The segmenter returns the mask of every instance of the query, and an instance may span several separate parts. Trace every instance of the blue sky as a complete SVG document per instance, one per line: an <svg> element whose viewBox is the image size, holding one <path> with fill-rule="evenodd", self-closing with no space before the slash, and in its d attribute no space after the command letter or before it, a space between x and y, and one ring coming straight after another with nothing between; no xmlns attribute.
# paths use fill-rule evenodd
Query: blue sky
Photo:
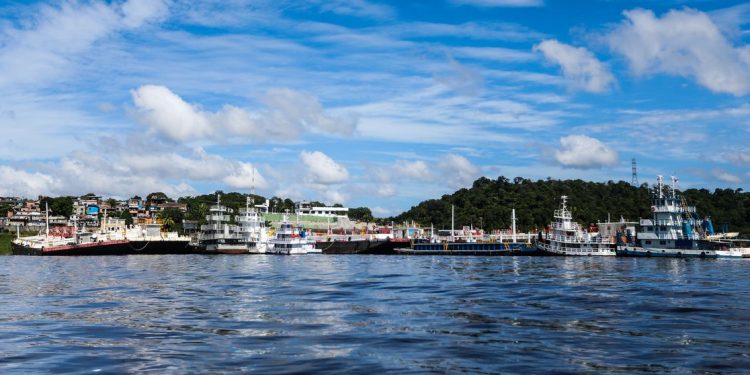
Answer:
<svg viewBox="0 0 750 375"><path fill-rule="evenodd" d="M373 0L227 1L130 0L126 1L3 2L0 9L0 126L6 140L0 150L0 195L81 194L89 192L122 197L162 190L173 196L211 192L220 189L313 200L372 208L378 217L396 214L421 201L470 186L477 177L578 178L595 181L630 180L631 158L637 158L640 182L652 182L657 174L680 176L681 187L747 188L750 177L750 3L730 1L620 1L486 0L380 1Z"/></svg>

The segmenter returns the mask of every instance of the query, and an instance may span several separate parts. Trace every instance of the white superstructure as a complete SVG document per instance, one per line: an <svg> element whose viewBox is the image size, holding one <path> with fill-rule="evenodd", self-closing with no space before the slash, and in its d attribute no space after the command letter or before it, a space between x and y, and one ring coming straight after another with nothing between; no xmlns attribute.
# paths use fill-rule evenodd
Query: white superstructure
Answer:
<svg viewBox="0 0 750 375"><path fill-rule="evenodd" d="M306 232L300 228L291 224L288 219L288 214L284 214L282 222L274 237L270 239L267 253L289 255L315 253L319 253L322 251L315 248L313 241L307 237Z"/></svg>
<svg viewBox="0 0 750 375"><path fill-rule="evenodd" d="M568 255L615 256L615 243L613 239L602 237L597 228L589 228L589 230L583 230L580 225L572 220L572 215L567 206L567 196L562 196L561 208L554 211L554 221L550 224L549 229L546 233L540 235L537 245L540 250L551 254Z"/></svg>

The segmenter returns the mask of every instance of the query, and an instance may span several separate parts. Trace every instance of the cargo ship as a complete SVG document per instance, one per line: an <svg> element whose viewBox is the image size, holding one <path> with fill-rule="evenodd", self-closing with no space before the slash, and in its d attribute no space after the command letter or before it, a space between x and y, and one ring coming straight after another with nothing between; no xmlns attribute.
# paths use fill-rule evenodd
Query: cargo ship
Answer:
<svg viewBox="0 0 750 375"><path fill-rule="evenodd" d="M381 239L357 238L353 239L350 237L345 239L322 241L317 241L315 247L320 250L325 254L362 254L385 255L390 255L396 253L395 249L409 245L409 239Z"/></svg>
<svg viewBox="0 0 750 375"><path fill-rule="evenodd" d="M433 236L431 236L430 241L420 242L412 242L408 248L404 247L395 249L395 253L403 255L457 255L490 256L535 255L539 253L538 249L530 242L531 236L526 236L527 242L519 242L516 230L516 220L515 209L513 209L511 216L512 223L510 236L505 238L510 241L503 241L500 235L500 241L485 238L482 232L476 234L470 229L469 236L460 237L456 242L455 230L451 229L451 240L445 240L441 241Z"/></svg>
<svg viewBox="0 0 750 375"><path fill-rule="evenodd" d="M188 237L180 236L175 232L162 233L160 224L148 224L120 228L108 231L96 231L80 230L75 226L58 227L51 230L47 228L44 234L33 236L16 238L11 244L11 250L13 255L117 255L140 254L182 254L193 253L194 249L189 246L190 239Z"/></svg>

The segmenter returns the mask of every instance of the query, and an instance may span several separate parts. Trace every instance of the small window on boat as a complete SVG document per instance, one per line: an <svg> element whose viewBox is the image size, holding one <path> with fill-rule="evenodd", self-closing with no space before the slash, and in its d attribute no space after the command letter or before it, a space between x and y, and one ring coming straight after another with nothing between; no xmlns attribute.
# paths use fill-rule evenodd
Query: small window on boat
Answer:
<svg viewBox="0 0 750 375"><path fill-rule="evenodd" d="M661 242L660 240L660 245L666 245L666 241L662 240Z"/></svg>
<svg viewBox="0 0 750 375"><path fill-rule="evenodd" d="M646 240L645 243L649 245L653 243L649 240Z"/></svg>

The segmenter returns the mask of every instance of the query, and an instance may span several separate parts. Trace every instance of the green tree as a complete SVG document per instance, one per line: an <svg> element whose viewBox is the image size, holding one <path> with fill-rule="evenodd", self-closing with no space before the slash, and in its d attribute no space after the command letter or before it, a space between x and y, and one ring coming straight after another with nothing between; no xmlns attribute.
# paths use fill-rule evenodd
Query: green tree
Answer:
<svg viewBox="0 0 750 375"><path fill-rule="evenodd" d="M119 217L120 219L124 219L127 226L128 225L132 225L133 223L133 219L131 214L128 210L124 210L120 213Z"/></svg>
<svg viewBox="0 0 750 375"><path fill-rule="evenodd" d="M182 222L184 215L182 211L176 208L170 208L166 208L158 213L157 217L161 220L165 230L170 231L176 230L181 231L182 229Z"/></svg>
<svg viewBox="0 0 750 375"><path fill-rule="evenodd" d="M366 207L358 207L354 208L350 208L348 212L348 217L352 220L363 222L374 222L375 220L370 209Z"/></svg>

